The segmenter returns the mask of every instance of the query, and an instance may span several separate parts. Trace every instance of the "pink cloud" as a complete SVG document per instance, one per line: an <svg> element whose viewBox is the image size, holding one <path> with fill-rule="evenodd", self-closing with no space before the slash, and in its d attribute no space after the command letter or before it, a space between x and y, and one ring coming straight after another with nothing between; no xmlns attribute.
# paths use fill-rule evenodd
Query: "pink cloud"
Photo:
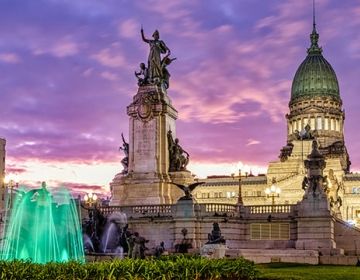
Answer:
<svg viewBox="0 0 360 280"><path fill-rule="evenodd" d="M246 146L257 145L261 143L261 141L253 139L251 139L251 138L247 140L247 142Z"/></svg>
<svg viewBox="0 0 360 280"><path fill-rule="evenodd" d="M113 73L108 71L105 71L100 74L103 78L111 81L115 81L117 79L117 75Z"/></svg>
<svg viewBox="0 0 360 280"><path fill-rule="evenodd" d="M132 19L128 19L126 20L121 22L118 29L119 33L120 36L126 38L138 38L138 37L140 30L140 26L138 22L136 20Z"/></svg>
<svg viewBox="0 0 360 280"><path fill-rule="evenodd" d="M126 60L124 56L118 51L120 50L115 50L108 48L106 48L101 50L97 53L91 56L94 59L101 64L108 67L114 68L126 66Z"/></svg>
<svg viewBox="0 0 360 280"><path fill-rule="evenodd" d="M15 53L11 53L7 52L9 53L0 53L0 61L2 62L14 64L21 62L21 61L20 57L16 54Z"/></svg>
<svg viewBox="0 0 360 280"><path fill-rule="evenodd" d="M50 54L56 57L61 58L72 56L78 54L80 48L78 44L68 36L63 37L65 38L48 43L49 45L44 44L40 46L36 46L32 52L36 55Z"/></svg>

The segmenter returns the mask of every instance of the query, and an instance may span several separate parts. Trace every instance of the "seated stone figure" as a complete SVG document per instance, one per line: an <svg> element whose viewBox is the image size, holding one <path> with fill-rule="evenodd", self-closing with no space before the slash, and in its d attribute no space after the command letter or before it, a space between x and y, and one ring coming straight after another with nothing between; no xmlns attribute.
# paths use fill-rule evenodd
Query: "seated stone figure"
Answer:
<svg viewBox="0 0 360 280"><path fill-rule="evenodd" d="M216 223L213 223L213 229L211 233L209 234L208 235L208 242L205 244L225 244L226 241L225 240L223 236L221 236L221 231L218 223L214 222Z"/></svg>
<svg viewBox="0 0 360 280"><path fill-rule="evenodd" d="M180 146L178 138L174 139L173 139L171 130L169 130L167 134L168 140L169 160L169 171L171 172L182 171L186 171L186 167L189 161L189 154Z"/></svg>

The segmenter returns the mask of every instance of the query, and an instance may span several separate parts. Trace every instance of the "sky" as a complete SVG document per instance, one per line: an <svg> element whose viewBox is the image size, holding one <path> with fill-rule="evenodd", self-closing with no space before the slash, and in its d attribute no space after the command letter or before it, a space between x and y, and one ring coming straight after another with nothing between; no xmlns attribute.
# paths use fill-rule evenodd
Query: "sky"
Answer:
<svg viewBox="0 0 360 280"><path fill-rule="evenodd" d="M190 155L189 170L201 178L210 175L229 175L239 170L265 173L269 161L277 160L281 146L286 145L286 120L292 80L297 68L305 57L312 28L312 0L141 0L39 0L35 1L13 0L0 0L0 136L7 139L6 171L8 178L16 178L21 185L38 186L45 180L49 186L66 186L79 193L90 191L107 194L111 180L122 168L120 161L124 155L118 149L122 143L121 132L128 140L129 122L126 110L138 88L134 74L140 62L147 61L148 45L141 41L140 30L142 24L148 38L156 28L176 59L168 68L171 76L168 94L179 114L176 124L176 133L181 145ZM360 116L360 78L360 0L316 0L316 22L324 57L332 64L337 75L346 114L345 127L345 139L352 163L352 170L360 170L360 143L357 123Z"/></svg>

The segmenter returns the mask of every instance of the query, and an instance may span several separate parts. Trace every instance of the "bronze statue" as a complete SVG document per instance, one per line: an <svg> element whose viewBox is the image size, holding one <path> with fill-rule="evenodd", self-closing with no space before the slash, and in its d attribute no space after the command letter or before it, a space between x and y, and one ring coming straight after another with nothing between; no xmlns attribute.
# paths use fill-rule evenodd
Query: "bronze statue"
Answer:
<svg viewBox="0 0 360 280"><path fill-rule="evenodd" d="M150 50L148 58L148 63L149 79L153 81L157 80L161 81L160 80L162 77L161 68L162 70L161 62L162 62L161 58L161 54L165 54L170 55L171 51L170 50L166 45L160 38L159 31L157 30L156 29L152 36L153 40L145 38L143 29L141 26L141 33L142 39L144 42L149 44L150 48Z"/></svg>
<svg viewBox="0 0 360 280"><path fill-rule="evenodd" d="M169 80L171 75L170 74L166 67L171 64L172 61L176 60L176 58L170 58L170 53L164 57L161 62L161 67L162 83L166 90L167 89L169 88Z"/></svg>
<svg viewBox="0 0 360 280"><path fill-rule="evenodd" d="M216 222L214 223L213 224L213 229L209 235L208 233L208 242L207 240L206 244L225 244L226 242L223 236L221 236L221 231L218 223Z"/></svg>
<svg viewBox="0 0 360 280"><path fill-rule="evenodd" d="M149 77L148 68L147 69L144 63L140 63L140 71L138 72L135 71L135 76L136 76L138 80L138 84L139 86L147 84L148 82Z"/></svg>
<svg viewBox="0 0 360 280"><path fill-rule="evenodd" d="M145 257L145 250L147 250L146 246L144 245L149 241L144 238L145 237L140 236L138 232L135 232L132 238L133 247L132 249L132 253L131 257L135 259L135 258L139 258L144 259Z"/></svg>
<svg viewBox="0 0 360 280"><path fill-rule="evenodd" d="M311 128L309 124L307 124L304 128L299 134L299 136L301 140L310 140L314 139L314 137L315 131L311 131Z"/></svg>
<svg viewBox="0 0 360 280"><path fill-rule="evenodd" d="M125 156L121 161L122 166L123 164L123 169L122 174L126 174L128 173L129 155L129 145L125 140L122 132L121 137L122 135L123 145L119 147L119 150L122 150L124 152Z"/></svg>
<svg viewBox="0 0 360 280"><path fill-rule="evenodd" d="M179 199L182 200L192 200L193 196L192 197L192 192L197 186L206 183L204 182L197 182L192 184L191 184L187 186L175 183L171 183L173 184L180 188L180 189L184 191L184 196Z"/></svg>
<svg viewBox="0 0 360 280"><path fill-rule="evenodd" d="M180 146L178 138L174 139L173 139L171 130L169 130L167 135L168 137L169 162L169 170L170 172L179 171L186 171L186 167L189 161L189 154Z"/></svg>

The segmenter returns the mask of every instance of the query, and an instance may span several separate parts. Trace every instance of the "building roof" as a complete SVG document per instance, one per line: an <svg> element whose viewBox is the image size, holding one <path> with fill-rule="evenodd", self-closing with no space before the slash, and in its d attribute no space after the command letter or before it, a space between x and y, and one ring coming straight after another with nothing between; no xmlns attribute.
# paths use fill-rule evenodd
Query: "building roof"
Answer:
<svg viewBox="0 0 360 280"><path fill-rule="evenodd" d="M348 173L350 174L345 174L344 179L346 181L360 181L360 173Z"/></svg>
<svg viewBox="0 0 360 280"><path fill-rule="evenodd" d="M313 25L313 30L310 36L311 41L311 45L307 52L307 56L301 64L296 72L292 85L290 103L304 99L320 96L326 96L341 101L338 82L336 74L329 62L322 56L322 48L318 44L319 34L317 33L315 23Z"/></svg>

